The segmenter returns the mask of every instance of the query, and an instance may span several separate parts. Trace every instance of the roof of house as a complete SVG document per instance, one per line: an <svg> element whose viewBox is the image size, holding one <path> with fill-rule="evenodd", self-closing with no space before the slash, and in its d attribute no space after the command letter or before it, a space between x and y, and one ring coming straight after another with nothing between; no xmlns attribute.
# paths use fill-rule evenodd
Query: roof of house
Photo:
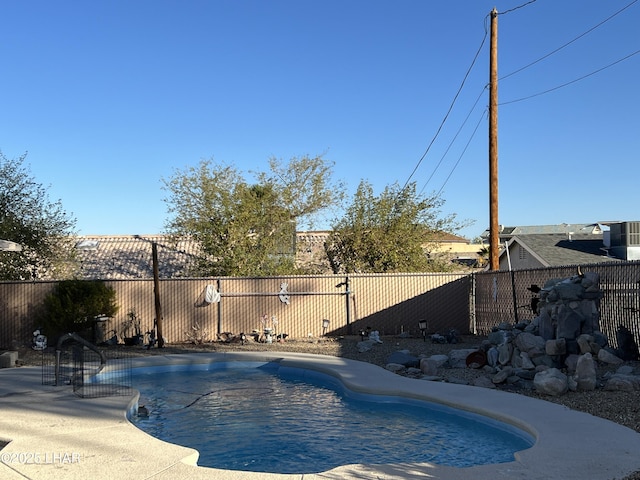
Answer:
<svg viewBox="0 0 640 480"><path fill-rule="evenodd" d="M158 250L158 270L160 278L173 278L186 276L198 255L198 247L195 241L187 240L181 240L174 244L170 241L169 237L162 235L122 235L118 236L79 236L76 244L80 265L80 277L87 279L122 279L153 278L152 244L156 243Z"/></svg>
<svg viewBox="0 0 640 480"><path fill-rule="evenodd" d="M598 222L587 224L568 224L566 223L554 225L541 225L519 226L507 226L501 225L499 233L500 237L510 237L518 235L541 234L567 234L571 233L576 234L588 234L601 235L603 231L603 226L607 224L606 222ZM488 238L490 234L490 229L486 229L481 235L482 238Z"/></svg>
<svg viewBox="0 0 640 480"><path fill-rule="evenodd" d="M527 234L512 237L510 244L518 243L539 259L546 266L554 266L571 265L620 261L619 259L609 257L604 249L603 236L595 234L578 234L554 233L552 234Z"/></svg>
<svg viewBox="0 0 640 480"><path fill-rule="evenodd" d="M192 275L193 269L200 254L198 243L189 239L181 239L175 243L168 235L98 235L78 236L76 244L79 263L79 277L86 279L118 280L123 279L153 279L152 244L156 243L158 250L158 272L160 278L182 278ZM321 248L330 232L326 231L297 231L298 241ZM440 242L458 242L465 239L448 234L441 237Z"/></svg>
<svg viewBox="0 0 640 480"><path fill-rule="evenodd" d="M469 244L469 240L465 238L451 233L445 232L439 232L434 235L434 240L438 242L457 243L465 244Z"/></svg>

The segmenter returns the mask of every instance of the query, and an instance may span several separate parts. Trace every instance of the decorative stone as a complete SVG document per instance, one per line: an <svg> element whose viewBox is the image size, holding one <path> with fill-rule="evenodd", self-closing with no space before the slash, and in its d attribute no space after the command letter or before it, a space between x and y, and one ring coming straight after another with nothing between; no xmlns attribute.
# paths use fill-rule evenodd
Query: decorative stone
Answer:
<svg viewBox="0 0 640 480"><path fill-rule="evenodd" d="M529 356L526 352L522 352L520 353L521 363L521 368L522 368L526 370L533 370L535 367Z"/></svg>
<svg viewBox="0 0 640 480"><path fill-rule="evenodd" d="M436 361L431 358L424 358L420 360L420 369L422 373L429 376L433 376L437 375L438 365Z"/></svg>
<svg viewBox="0 0 640 480"><path fill-rule="evenodd" d="M534 364L537 367L542 366L546 368L550 368L555 366L554 360L547 354L537 357L531 359Z"/></svg>
<svg viewBox="0 0 640 480"><path fill-rule="evenodd" d="M567 302L581 299L583 294L583 288L581 283L573 283L570 279L569 281L565 280L555 285L554 288L559 298L564 301Z"/></svg>
<svg viewBox="0 0 640 480"><path fill-rule="evenodd" d="M565 359L564 363L566 367L568 372L570 372L574 373L576 370L578 360L580 356L575 354L571 354Z"/></svg>
<svg viewBox="0 0 640 480"><path fill-rule="evenodd" d="M517 330L524 331L529 324L530 323L528 323L524 321L520 321L516 325L515 324L513 328Z"/></svg>
<svg viewBox="0 0 640 480"><path fill-rule="evenodd" d="M476 349L459 349L457 350L451 350L449 353L449 363L452 368L466 368L467 364L466 363L466 359L468 356L470 354L477 351Z"/></svg>
<svg viewBox="0 0 640 480"><path fill-rule="evenodd" d="M521 378L520 376L514 374L507 377L506 382L509 385L514 385L520 382Z"/></svg>
<svg viewBox="0 0 640 480"><path fill-rule="evenodd" d="M557 396L566 393L568 389L568 380L566 375L556 368L551 368L544 371L538 372L535 376L533 381L535 389L540 393L552 396Z"/></svg>
<svg viewBox="0 0 640 480"><path fill-rule="evenodd" d="M531 357L539 355L544 353L545 343L545 339L540 336L537 336L527 332L523 332L516 337L514 341L515 345L523 352L525 352Z"/></svg>
<svg viewBox="0 0 640 480"><path fill-rule="evenodd" d="M598 353L598 360L604 363L615 365L619 365L623 363L623 360L603 348Z"/></svg>
<svg viewBox="0 0 640 480"><path fill-rule="evenodd" d="M492 375L496 373L497 371L498 370L494 367L489 365L485 365L482 369L483 372L489 375Z"/></svg>
<svg viewBox="0 0 640 480"><path fill-rule="evenodd" d="M511 366L512 366L517 369L522 367L522 358L520 357L520 353L522 353L518 350L520 349L514 348L512 354L511 360L510 362Z"/></svg>
<svg viewBox="0 0 640 480"><path fill-rule="evenodd" d="M574 392L578 390L578 384L576 380L573 376L568 376L567 379L568 390Z"/></svg>
<svg viewBox="0 0 640 480"><path fill-rule="evenodd" d="M622 365L616 370L615 374L625 375L632 375L634 370L634 368L630 365Z"/></svg>
<svg viewBox="0 0 640 480"><path fill-rule="evenodd" d="M449 359L449 356L444 354L437 354L429 357L431 360L435 361L437 365L439 368L444 366L448 363Z"/></svg>
<svg viewBox="0 0 640 480"><path fill-rule="evenodd" d="M7 351L0 354L0 368L8 368L15 367L18 359L18 351Z"/></svg>
<svg viewBox="0 0 640 480"><path fill-rule="evenodd" d="M615 365L623 362L611 348L606 349L608 338L598 330L599 313L596 300L602 296L598 286L599 278L594 274L585 281L586 276L575 276L568 279L551 279L540 292L539 313L533 320L523 320L515 326L504 321L491 332L478 348L452 350L449 355L436 355L414 359L408 351L397 352L389 358L386 368L401 374L426 380L443 381L442 377L437 375L439 369L444 366L454 368L481 367L483 374L472 381L473 385L492 388L499 384L507 384L519 389L535 389L545 395L561 395L567 391L594 390L598 385L595 357L601 362ZM640 375L634 375L633 367L619 369L615 374L609 372L601 380L611 390L625 390L640 389ZM453 375L447 380L453 383L468 384L467 375L458 378ZM470 355L484 353L487 362L473 362ZM442 343L449 342L445 336L434 335L443 339ZM565 367L570 376L558 370Z"/></svg>
<svg viewBox="0 0 640 480"><path fill-rule="evenodd" d="M488 334L487 339L490 344L495 345L501 345L511 341L513 336L511 332L504 330L496 330L498 331L493 331Z"/></svg>
<svg viewBox="0 0 640 480"><path fill-rule="evenodd" d="M581 328L583 319L577 311L567 306L561 305L558 312L556 338L575 339L581 334Z"/></svg>
<svg viewBox="0 0 640 480"><path fill-rule="evenodd" d="M488 365L494 367L498 365L498 361L499 353L496 347L491 347L487 352L487 361Z"/></svg>
<svg viewBox="0 0 640 480"><path fill-rule="evenodd" d="M522 369L516 369L515 371L515 375L516 375L520 378L528 380L533 380L535 376L536 372L534 370Z"/></svg>
<svg viewBox="0 0 640 480"><path fill-rule="evenodd" d="M597 343L595 342L590 343L591 353L597 357L597 356L599 352L602 347Z"/></svg>
<svg viewBox="0 0 640 480"><path fill-rule="evenodd" d="M406 351L398 351L391 354L388 359L386 363L395 364L399 364L405 367L410 367L419 368L419 362L418 358L410 354Z"/></svg>
<svg viewBox="0 0 640 480"><path fill-rule="evenodd" d="M405 366L401 364L393 363L387 363L389 364L385 365L385 369L395 373L397 373L405 370Z"/></svg>
<svg viewBox="0 0 640 480"><path fill-rule="evenodd" d="M609 378L605 384L604 389L610 391L633 391L640 388L640 377L631 375L620 375L616 374Z"/></svg>
<svg viewBox="0 0 640 480"><path fill-rule="evenodd" d="M472 385L478 387L495 389L496 387L492 380L485 376L481 376L473 380Z"/></svg>
<svg viewBox="0 0 640 480"><path fill-rule="evenodd" d="M545 350L547 355L553 356L557 356L566 354L566 338L559 338L554 340L547 340L545 346Z"/></svg>
<svg viewBox="0 0 640 480"><path fill-rule="evenodd" d="M595 390L597 382L596 366L591 353L585 353L584 355L580 356L577 362L575 378L578 390L590 391Z"/></svg>
<svg viewBox="0 0 640 480"><path fill-rule="evenodd" d="M539 329L538 327L539 335L545 340L547 340L555 338L555 329L553 325L553 321L549 313L546 308L541 311L539 317Z"/></svg>
<svg viewBox="0 0 640 480"><path fill-rule="evenodd" d="M583 299L580 305L580 314L583 316L582 333L591 334L600 330L599 319L599 313L595 300L599 298L601 294L599 292L594 298L590 298L594 295L585 294L585 299Z"/></svg>
<svg viewBox="0 0 640 480"><path fill-rule="evenodd" d="M509 366L507 366L501 370L492 378L492 382L495 384L499 384L505 382L509 376L510 377L513 373L513 368Z"/></svg>
<svg viewBox="0 0 640 480"><path fill-rule="evenodd" d="M512 354L513 348L512 343L509 343L498 346L498 363L501 365L506 365L510 362Z"/></svg>
<svg viewBox="0 0 640 480"><path fill-rule="evenodd" d="M581 354L580 349L578 345L577 340L573 339L574 340L565 339L566 341L566 353L569 354Z"/></svg>
<svg viewBox="0 0 640 480"><path fill-rule="evenodd" d="M608 338L603 333L598 331L599 332L593 332L594 342L600 346L602 348L606 347L608 344Z"/></svg>
<svg viewBox="0 0 640 480"><path fill-rule="evenodd" d="M580 354L591 353L591 344L592 344L594 340L593 336L592 336L588 334L582 334L577 338L577 342L580 350Z"/></svg>

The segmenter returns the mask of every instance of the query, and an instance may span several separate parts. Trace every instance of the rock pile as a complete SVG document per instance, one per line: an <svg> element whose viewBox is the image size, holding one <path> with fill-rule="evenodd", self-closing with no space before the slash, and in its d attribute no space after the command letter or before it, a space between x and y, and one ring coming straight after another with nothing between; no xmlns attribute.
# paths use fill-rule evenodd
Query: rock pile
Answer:
<svg viewBox="0 0 640 480"><path fill-rule="evenodd" d="M512 324L504 323L495 328L479 348L453 350L447 355L436 355L426 358L413 358L405 351L405 357L393 355L387 368L402 373L439 381L438 368L470 368L480 370L483 374L475 377L471 383L479 386L494 387L502 385L518 388L534 389L546 395L561 395L569 391L584 391L602 388L609 390L640 390L640 371L636 375L631 365L623 365L624 360L638 360L638 348L631 333L622 326L618 333L618 344L627 346L614 350L608 346L608 338L599 331L599 303L602 293L599 287L599 276L594 273L587 273L564 279L549 280L539 292L538 315L534 320ZM609 367L604 375L599 378L597 373L604 367ZM403 373L402 368L410 369ZM470 383L463 380L458 383Z"/></svg>

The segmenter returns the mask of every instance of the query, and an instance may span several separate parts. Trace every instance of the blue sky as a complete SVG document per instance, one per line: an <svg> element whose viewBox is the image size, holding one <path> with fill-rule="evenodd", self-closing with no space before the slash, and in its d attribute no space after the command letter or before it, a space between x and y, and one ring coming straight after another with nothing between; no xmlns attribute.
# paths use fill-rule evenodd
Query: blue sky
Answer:
<svg viewBox="0 0 640 480"><path fill-rule="evenodd" d="M436 3L423 0L188 0L34 1L1 3L0 150L11 159L26 153L32 175L76 218L79 234L148 234L162 232L167 216L161 179L209 157L246 171L267 170L267 159L322 154L335 164L335 178L344 180L352 193L363 178L379 193L386 185L413 180L424 194L440 192L445 202L442 212L474 223L458 233L473 239L489 225L488 126L489 18L493 6L498 9L499 91L499 223L509 225L580 223L613 220L639 220L640 80L640 2L632 0L516 0L454 0ZM506 76L580 37L569 45L514 75ZM452 103L454 108L435 137Z"/></svg>

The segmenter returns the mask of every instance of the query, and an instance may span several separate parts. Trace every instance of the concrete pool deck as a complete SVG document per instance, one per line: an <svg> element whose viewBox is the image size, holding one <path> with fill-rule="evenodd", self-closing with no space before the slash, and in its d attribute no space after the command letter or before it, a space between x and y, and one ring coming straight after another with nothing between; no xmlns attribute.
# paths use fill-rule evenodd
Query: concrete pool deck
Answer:
<svg viewBox="0 0 640 480"><path fill-rule="evenodd" d="M228 352L142 357L133 359L133 367L203 364L218 361L277 361L286 366L315 370L338 378L352 391L423 399L482 414L521 428L535 437L534 447L517 453L514 462L465 468L445 467L427 463L380 465L348 465L318 474L271 474L222 470L195 466L199 455L195 450L167 443L152 437L133 426L126 418L128 411L137 403L137 394L92 399L76 397L69 386L42 386L42 371L37 367L0 369L0 441L9 443L0 450L0 478L5 480L44 479L153 479L168 480L197 479L246 480L397 479L487 480L502 479L614 480L640 469L640 434L618 424L555 404L520 395L482 388L411 379L397 375L371 364L329 356L275 352ZM268 446L255 446L260 455L268 450Z"/></svg>

